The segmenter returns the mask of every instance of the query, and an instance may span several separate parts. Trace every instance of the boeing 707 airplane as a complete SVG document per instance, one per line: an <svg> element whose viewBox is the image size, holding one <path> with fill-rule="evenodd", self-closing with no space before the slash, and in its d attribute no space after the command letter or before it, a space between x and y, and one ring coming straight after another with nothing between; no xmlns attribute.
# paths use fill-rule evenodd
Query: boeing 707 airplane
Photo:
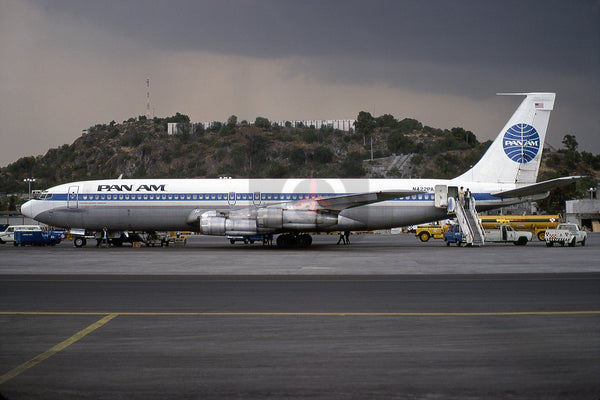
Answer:
<svg viewBox="0 0 600 400"><path fill-rule="evenodd" d="M581 177L567 177L536 183L549 117L554 105L555 93L521 93L525 98L478 163L465 173L453 179L167 179L116 179L73 182L55 186L43 192L39 198L26 202L21 210L24 215L52 226L99 232L104 227L113 232L130 231L144 232L190 230L207 235L253 235L280 234L276 243L282 247L298 244L309 247L312 232L374 230L411 225L453 217L459 187L469 188L478 211L491 209L546 197L550 189L571 183Z"/></svg>

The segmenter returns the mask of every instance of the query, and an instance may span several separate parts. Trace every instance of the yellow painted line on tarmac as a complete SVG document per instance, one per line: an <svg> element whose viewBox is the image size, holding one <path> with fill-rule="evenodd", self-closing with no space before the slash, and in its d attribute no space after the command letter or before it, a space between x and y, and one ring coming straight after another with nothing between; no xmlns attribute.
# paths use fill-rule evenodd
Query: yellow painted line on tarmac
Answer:
<svg viewBox="0 0 600 400"><path fill-rule="evenodd" d="M202 317L236 317L255 316L276 317L280 316L305 317L436 317L507 316L566 316L589 315L600 315L600 310L589 310L587 311L533 311L511 312L118 312L114 313L98 312L68 312L0 311L0 315L45 316L95 316L104 315L104 317L55 346L8 372L0 377L0 384L3 384L68 347L99 328L118 316L147 316L170 317L187 317L191 316Z"/></svg>
<svg viewBox="0 0 600 400"><path fill-rule="evenodd" d="M550 316L573 315L600 315L600 310L584 310L580 311L526 311L504 312L115 312L111 313L103 312L46 312L0 311L0 315L55 316L74 316L97 315L106 315L113 316L109 320L117 316L163 316L167 317L192 316L235 316L333 316L355 316L359 317L380 316L420 317L453 316L525 316L529 315Z"/></svg>
<svg viewBox="0 0 600 400"><path fill-rule="evenodd" d="M0 377L0 384L2 384L40 363L71 345L102 326L119 315L117 314L110 314L85 328L67 339L35 357L13 369Z"/></svg>

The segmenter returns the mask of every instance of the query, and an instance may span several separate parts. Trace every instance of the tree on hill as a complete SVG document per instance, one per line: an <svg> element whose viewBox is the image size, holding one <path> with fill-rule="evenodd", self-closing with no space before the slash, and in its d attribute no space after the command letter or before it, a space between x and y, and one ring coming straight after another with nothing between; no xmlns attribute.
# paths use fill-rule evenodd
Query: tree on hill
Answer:
<svg viewBox="0 0 600 400"><path fill-rule="evenodd" d="M415 119L407 118L405 118L399 122L397 128L398 129L402 132L407 133L411 133L417 131L421 131L423 130L423 126L420 122Z"/></svg>
<svg viewBox="0 0 600 400"><path fill-rule="evenodd" d="M393 129L397 128L398 124L398 122L392 115L388 114L384 114L384 115L377 117L376 120L377 127L382 128L386 128Z"/></svg>
<svg viewBox="0 0 600 400"><path fill-rule="evenodd" d="M342 169L341 173L342 177L349 178L356 178L364 176L365 172L362 166L363 155L358 152L350 152L344 160L342 164Z"/></svg>
<svg viewBox="0 0 600 400"><path fill-rule="evenodd" d="M388 136L387 144L388 148L392 153L403 154L407 154L413 152L414 146L413 141L407 137L399 130L396 130Z"/></svg>
<svg viewBox="0 0 600 400"><path fill-rule="evenodd" d="M268 130L272 127L271 126L270 122L267 118L261 117L257 117L255 120L255 125L256 127Z"/></svg>
<svg viewBox="0 0 600 400"><path fill-rule="evenodd" d="M237 125L238 119L236 115L232 115L228 118L227 123L227 125L230 127L234 127Z"/></svg>
<svg viewBox="0 0 600 400"><path fill-rule="evenodd" d="M366 143L366 138L370 136L373 132L377 126L377 123L374 117L369 113L364 111L360 111L356 120L355 124L355 128L357 133L363 136L364 143Z"/></svg>
<svg viewBox="0 0 600 400"><path fill-rule="evenodd" d="M189 116L177 112L175 116L165 118L164 121L166 123L182 123L189 124L190 120Z"/></svg>

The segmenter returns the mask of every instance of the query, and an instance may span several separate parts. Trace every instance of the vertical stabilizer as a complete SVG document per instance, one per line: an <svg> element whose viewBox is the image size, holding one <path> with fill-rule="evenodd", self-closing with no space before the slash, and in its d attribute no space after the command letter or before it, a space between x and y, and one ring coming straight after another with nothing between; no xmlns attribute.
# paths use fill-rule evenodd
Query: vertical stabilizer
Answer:
<svg viewBox="0 0 600 400"><path fill-rule="evenodd" d="M527 184L536 182L539 167L550 114L553 109L556 93L511 93L506 95L522 95L526 97L480 160L474 167L456 179L477 182L485 182Z"/></svg>

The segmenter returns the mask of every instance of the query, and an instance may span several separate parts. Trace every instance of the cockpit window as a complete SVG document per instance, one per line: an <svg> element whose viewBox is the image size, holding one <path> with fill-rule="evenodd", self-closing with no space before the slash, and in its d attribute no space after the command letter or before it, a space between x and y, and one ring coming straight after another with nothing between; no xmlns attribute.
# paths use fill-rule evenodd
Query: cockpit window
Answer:
<svg viewBox="0 0 600 400"><path fill-rule="evenodd" d="M46 191L41 192L37 198L38 199L42 200L46 200L52 198L53 194Z"/></svg>

